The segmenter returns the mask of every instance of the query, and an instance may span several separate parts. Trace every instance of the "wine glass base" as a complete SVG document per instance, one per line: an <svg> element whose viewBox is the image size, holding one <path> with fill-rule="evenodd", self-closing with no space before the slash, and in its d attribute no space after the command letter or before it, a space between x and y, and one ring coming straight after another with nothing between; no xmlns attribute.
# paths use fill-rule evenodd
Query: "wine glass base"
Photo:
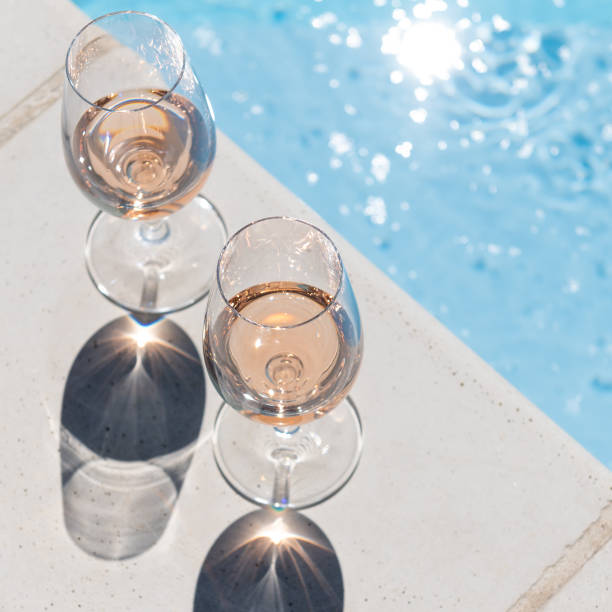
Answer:
<svg viewBox="0 0 612 612"><path fill-rule="evenodd" d="M100 212L94 219L88 233L85 253L88 272L96 288L112 302L131 312L159 316L185 308L197 302L207 294L214 277L218 254L227 239L225 224L215 207L200 194L187 206L161 221L149 222L126 220Z"/></svg>
<svg viewBox="0 0 612 612"><path fill-rule="evenodd" d="M363 436L360 418L354 403L348 397L327 415L301 426L293 431L283 431L247 418L224 402L216 418L213 439L214 457L222 475L234 490L244 497L258 504L272 506L278 509L289 508L299 509L317 504L333 495L347 483L357 467L361 453Z"/></svg>

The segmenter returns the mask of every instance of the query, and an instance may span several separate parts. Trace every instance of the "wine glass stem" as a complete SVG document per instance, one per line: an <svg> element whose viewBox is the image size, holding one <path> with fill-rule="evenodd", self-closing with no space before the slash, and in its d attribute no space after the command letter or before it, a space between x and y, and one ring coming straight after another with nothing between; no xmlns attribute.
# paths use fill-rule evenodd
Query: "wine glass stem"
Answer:
<svg viewBox="0 0 612 612"><path fill-rule="evenodd" d="M160 274L160 262L154 261L148 261L144 263L143 274L143 284L140 302L140 307L146 310L156 308ZM139 234L141 239L145 242L158 245L167 239L170 232L169 223L164 219L160 221L150 221L140 222L139 227Z"/></svg>
<svg viewBox="0 0 612 612"><path fill-rule="evenodd" d="M157 296L159 284L159 266L154 263L148 262L144 266L144 273L143 284L140 302L140 307L144 309L150 309L155 308L157 301Z"/></svg>
<svg viewBox="0 0 612 612"><path fill-rule="evenodd" d="M167 238L170 233L170 227L166 219L155 221L141 221L139 224L139 231L140 237L143 241L155 243L160 243L167 239Z"/></svg>
<svg viewBox="0 0 612 612"><path fill-rule="evenodd" d="M289 506L290 500L290 476L296 463L298 458L295 452L288 448L281 447L274 450L272 454L272 458L275 462L274 469L274 479L272 495L272 506L276 509L283 509Z"/></svg>

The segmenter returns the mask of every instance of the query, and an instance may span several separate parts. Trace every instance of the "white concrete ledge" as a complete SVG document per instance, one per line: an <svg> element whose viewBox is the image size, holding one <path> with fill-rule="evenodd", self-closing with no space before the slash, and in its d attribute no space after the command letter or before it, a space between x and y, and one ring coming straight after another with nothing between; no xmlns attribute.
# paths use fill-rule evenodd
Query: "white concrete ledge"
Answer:
<svg viewBox="0 0 612 612"><path fill-rule="evenodd" d="M612 609L609 579L612 475L449 332L227 138L220 136L217 161L205 192L217 204L232 231L257 217L284 214L302 217L324 227L337 239L360 304L366 337L365 360L352 396L360 408L366 435L362 462L350 483L332 499L305 512L324 531L334 547L343 573L345 611L454 610L569 610ZM80 348L94 332L122 313L96 293L84 270L82 252L86 230L95 211L76 190L64 166L59 135L59 101L46 98L45 106L14 130L0 151L4 207L0 254L5 272L2 294L3 342L0 346L4 413L0 425L0 484L2 495L0 566L0 610L191 611L198 574L208 550L228 525L255 508L229 490L214 465L208 440L219 399L209 383L202 437L166 531L154 547L129 561L107 562L87 555L73 543L64 528L58 447L62 397L67 374ZM4 112L50 79L60 67L60 52L84 19L69 3L48 1L44 18L31 19L25 3L12 2L2 8L4 28L38 43L19 46L4 43L1 68L20 85ZM172 317L199 346L204 307L202 303ZM7 115L4 125L13 125L14 114Z"/></svg>
<svg viewBox="0 0 612 612"><path fill-rule="evenodd" d="M76 33L89 19L71 3L64 0L3 0L0 9L0 56L2 62L4 85L0 105L0 117L38 87L63 65L67 47Z"/></svg>

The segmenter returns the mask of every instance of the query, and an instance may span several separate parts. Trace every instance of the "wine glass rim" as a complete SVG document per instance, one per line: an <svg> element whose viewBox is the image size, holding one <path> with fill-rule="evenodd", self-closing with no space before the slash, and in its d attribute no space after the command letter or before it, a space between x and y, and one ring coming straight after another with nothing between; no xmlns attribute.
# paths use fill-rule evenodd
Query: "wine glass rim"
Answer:
<svg viewBox="0 0 612 612"><path fill-rule="evenodd" d="M250 222L235 232L227 241L220 253L217 264L216 276L217 286L220 294L227 307L237 316L248 323L262 328L271 329L293 329L308 324L322 316L327 312L337 303L337 299L344 285L344 264L339 251L335 243L326 232L313 224L297 218L289 216L270 216ZM228 248L237 236L246 230L253 226L261 223L276 220L289 221L305 225L313 229L322 235L331 245L339 263L339 278L338 285L329 303L319 312L308 319L292 325L281 326L277 325L267 325L253 320L245 316L232 306L229 300L226 296L221 284L220 271L223 258Z"/></svg>
<svg viewBox="0 0 612 612"><path fill-rule="evenodd" d="M65 72L67 80L74 92L85 102L92 107L109 112L139 112L158 105L169 97L174 91L182 79L185 71L186 63L186 52L181 38L175 30L168 24L160 18L153 14L141 11L129 10L120 10L107 13L96 18L90 21L81 28L72 39L67 51L65 61ZM100 21L109 17L128 14L132 14L146 17L158 22L174 34L181 45L182 57L182 62L180 70L175 81L162 97L155 101L132 109L111 109L99 105L82 95L70 74L69 67L69 59L74 46L77 40L86 29Z"/></svg>

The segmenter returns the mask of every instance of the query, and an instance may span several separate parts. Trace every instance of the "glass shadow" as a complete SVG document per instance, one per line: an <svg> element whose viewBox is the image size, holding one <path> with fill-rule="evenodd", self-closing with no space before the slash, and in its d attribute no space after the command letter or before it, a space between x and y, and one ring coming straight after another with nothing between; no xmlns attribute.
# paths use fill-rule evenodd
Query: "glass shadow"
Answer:
<svg viewBox="0 0 612 612"><path fill-rule="evenodd" d="M295 511L287 510L281 513L267 508L249 513L232 524L217 539L208 553L198 579L194 601L193 612L339 612L343 611L344 593L340 564L330 541L315 523Z"/></svg>
<svg viewBox="0 0 612 612"><path fill-rule="evenodd" d="M83 346L72 365L64 390L61 418L60 449L64 520L67 531L78 546L89 554L106 559L123 559L140 554L155 544L164 532L191 461L203 420L205 401L205 381L201 360L194 344L179 326L167 319L148 325L141 325L128 315L112 321L95 333Z"/></svg>

